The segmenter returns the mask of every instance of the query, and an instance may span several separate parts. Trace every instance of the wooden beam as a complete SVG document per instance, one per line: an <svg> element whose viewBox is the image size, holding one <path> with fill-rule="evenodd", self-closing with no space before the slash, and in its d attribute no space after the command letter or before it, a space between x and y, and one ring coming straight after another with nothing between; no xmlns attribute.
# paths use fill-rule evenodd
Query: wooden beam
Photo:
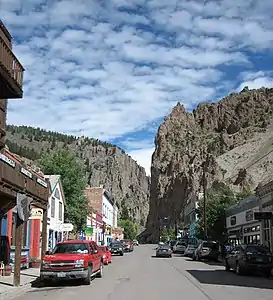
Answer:
<svg viewBox="0 0 273 300"><path fill-rule="evenodd" d="M24 226L24 222L17 217L16 225L15 240L15 250L14 269L14 278L13 283L15 287L16 287L20 286L20 282L21 264L21 257L22 239Z"/></svg>
<svg viewBox="0 0 273 300"><path fill-rule="evenodd" d="M42 226L42 241L41 254L41 258L42 260L45 255L47 247L47 209L43 209L43 213Z"/></svg>

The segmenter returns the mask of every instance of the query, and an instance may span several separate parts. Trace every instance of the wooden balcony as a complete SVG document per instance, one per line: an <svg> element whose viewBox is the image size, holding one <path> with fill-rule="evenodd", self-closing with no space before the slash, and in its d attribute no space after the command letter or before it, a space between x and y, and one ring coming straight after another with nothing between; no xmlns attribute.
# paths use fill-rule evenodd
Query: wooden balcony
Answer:
<svg viewBox="0 0 273 300"><path fill-rule="evenodd" d="M10 198L16 201L16 196L17 192L24 193L33 198L34 202L39 204L39 206L46 206L48 202L49 191L47 181L33 171L22 165L18 159L5 149L0 155L0 192L6 195L7 198Z"/></svg>
<svg viewBox="0 0 273 300"><path fill-rule="evenodd" d="M23 75L24 69L23 67L12 51L11 44L11 39L9 34L6 28L0 20L0 99L8 99L23 98Z"/></svg>

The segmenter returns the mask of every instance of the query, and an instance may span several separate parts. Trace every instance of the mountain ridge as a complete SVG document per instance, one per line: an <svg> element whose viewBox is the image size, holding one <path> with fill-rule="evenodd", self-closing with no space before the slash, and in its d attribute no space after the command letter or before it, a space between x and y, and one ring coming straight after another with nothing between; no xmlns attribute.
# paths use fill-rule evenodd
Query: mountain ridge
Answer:
<svg viewBox="0 0 273 300"><path fill-rule="evenodd" d="M155 142L156 146L152 158L151 176L150 207L147 223L147 229L141 237L149 241L157 241L159 233L158 221L167 215L172 225L176 221L182 226L184 217L183 213L186 202L196 199L198 192L202 191L202 169L204 164L206 171L206 179L208 188L216 181L224 181L237 192L246 189L253 190L261 180L269 176L273 169L273 147L272 143L273 105L273 89L262 88L257 90L250 90L246 87L239 93L232 93L216 103L201 103L191 112L187 112L182 104L177 104L159 127ZM263 158L264 153L270 153ZM253 164L258 158L262 159Z"/></svg>
<svg viewBox="0 0 273 300"><path fill-rule="evenodd" d="M86 167L86 174L89 186L98 186L103 185L117 201L120 208L120 213L134 220L143 227L145 225L148 212L150 177L146 176L145 169L141 166L122 149L119 147L110 143L86 137L78 137L45 130L40 128L35 128L28 126L7 125L6 144L10 151L22 157L28 165L32 163L37 164L39 158L43 152L48 152L59 147L73 151L84 163Z"/></svg>

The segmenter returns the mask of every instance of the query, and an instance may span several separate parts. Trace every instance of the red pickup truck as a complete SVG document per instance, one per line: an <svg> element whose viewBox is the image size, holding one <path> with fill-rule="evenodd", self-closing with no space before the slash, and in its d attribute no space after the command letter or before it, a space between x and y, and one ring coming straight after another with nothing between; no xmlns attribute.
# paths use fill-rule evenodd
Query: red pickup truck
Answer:
<svg viewBox="0 0 273 300"><path fill-rule="evenodd" d="M52 252L47 251L42 263L40 273L40 279L42 283L58 280L74 280L78 279L83 280L85 284L90 284L91 278L95 276L102 277L103 273L103 260L101 252L98 248L97 244L93 241L83 240L69 240L57 244Z"/></svg>

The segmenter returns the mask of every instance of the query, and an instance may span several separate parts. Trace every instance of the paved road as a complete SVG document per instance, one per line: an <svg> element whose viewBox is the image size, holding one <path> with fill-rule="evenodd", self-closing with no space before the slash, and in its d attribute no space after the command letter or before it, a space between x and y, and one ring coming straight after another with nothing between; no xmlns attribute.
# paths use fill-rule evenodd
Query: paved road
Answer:
<svg viewBox="0 0 273 300"><path fill-rule="evenodd" d="M195 262L183 257L175 256L171 259L167 259L153 258L154 250L152 245L141 245L132 253L127 254L123 257L115 257L113 263L104 269L104 277L101 279L94 279L90 286L83 286L75 284L72 286L57 286L41 288L33 288L26 294L15 299L20 300L35 300L40 299L61 300L90 299L107 300L158 300L175 299L185 297L191 300L268 300L273 300L273 279L268 279L261 277L238 277L233 272L228 273L224 271L223 267L218 265L210 265L200 262Z"/></svg>

